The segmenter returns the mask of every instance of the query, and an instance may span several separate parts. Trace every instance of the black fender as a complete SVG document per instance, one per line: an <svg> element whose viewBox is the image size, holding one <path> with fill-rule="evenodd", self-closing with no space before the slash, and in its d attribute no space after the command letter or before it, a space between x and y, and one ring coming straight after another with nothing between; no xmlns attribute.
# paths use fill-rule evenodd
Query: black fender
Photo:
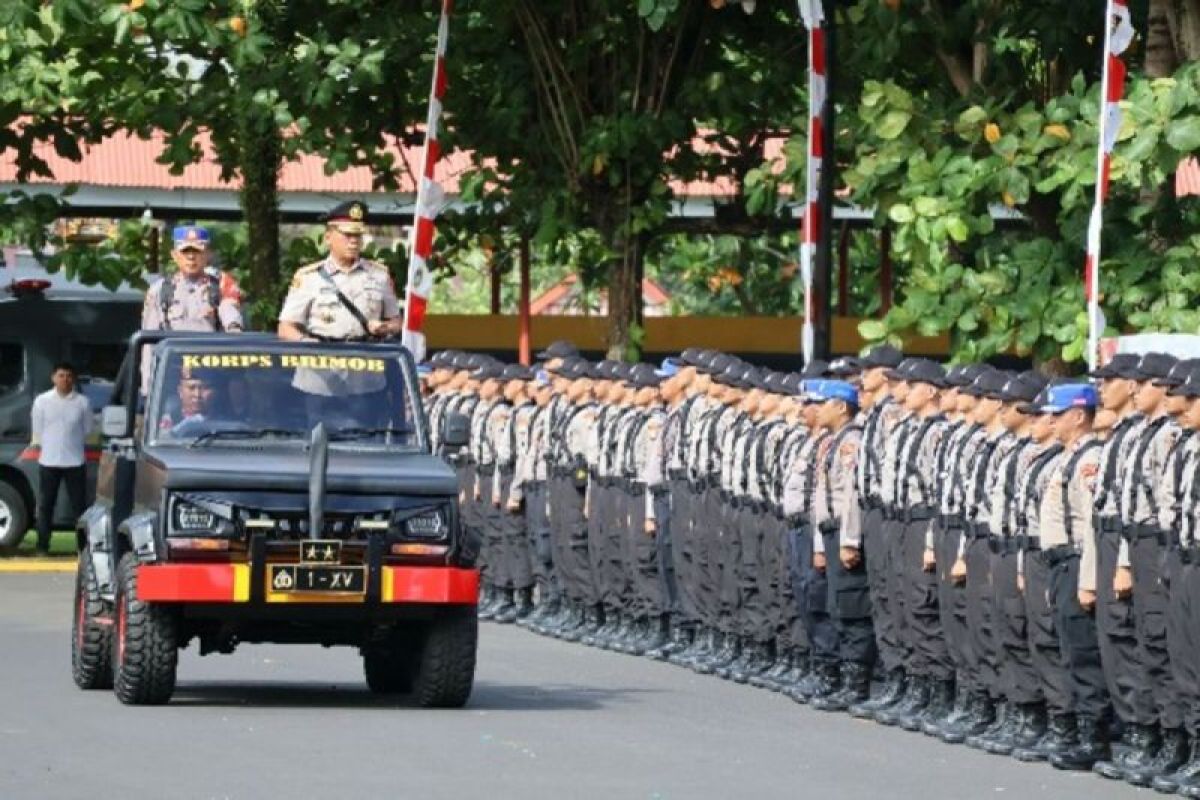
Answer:
<svg viewBox="0 0 1200 800"><path fill-rule="evenodd" d="M104 600L111 602L115 600L115 586L116 564L119 554L111 523L111 509L105 506L93 505L79 519L77 530L77 538L82 556L91 560L100 593Z"/></svg>
<svg viewBox="0 0 1200 800"><path fill-rule="evenodd" d="M119 537L127 543L130 550L134 552L139 562L144 563L151 563L159 560L156 532L158 523L158 515L154 512L142 512L132 515L122 522L118 528Z"/></svg>

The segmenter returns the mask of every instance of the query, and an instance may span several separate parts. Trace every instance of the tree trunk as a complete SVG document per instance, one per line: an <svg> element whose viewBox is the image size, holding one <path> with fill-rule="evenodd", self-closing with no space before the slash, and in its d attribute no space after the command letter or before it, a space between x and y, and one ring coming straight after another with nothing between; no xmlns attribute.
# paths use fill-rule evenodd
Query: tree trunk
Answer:
<svg viewBox="0 0 1200 800"><path fill-rule="evenodd" d="M280 279L280 261L279 210L277 184L282 161L282 145L281 134L271 118L257 109L251 102L244 106L240 142L240 167L242 175L241 205L248 232L247 265L249 277L245 293L250 300L246 307L249 325L256 329L271 330L287 284Z"/></svg>
<svg viewBox="0 0 1200 800"><path fill-rule="evenodd" d="M1200 60L1200 0L1171 0L1171 11L1172 37L1174 41L1177 60L1182 63Z"/></svg>
<svg viewBox="0 0 1200 800"><path fill-rule="evenodd" d="M1172 75L1178 66L1175 42L1172 33L1172 23L1175 0L1150 0L1149 11L1147 22L1144 69L1147 75L1152 78L1166 77Z"/></svg>
<svg viewBox="0 0 1200 800"><path fill-rule="evenodd" d="M640 332L643 321L643 304L642 279L644 272L644 249L638 236L626 236L620 233L610 239L614 256L608 268L608 316L607 357L613 360L639 360L642 342Z"/></svg>

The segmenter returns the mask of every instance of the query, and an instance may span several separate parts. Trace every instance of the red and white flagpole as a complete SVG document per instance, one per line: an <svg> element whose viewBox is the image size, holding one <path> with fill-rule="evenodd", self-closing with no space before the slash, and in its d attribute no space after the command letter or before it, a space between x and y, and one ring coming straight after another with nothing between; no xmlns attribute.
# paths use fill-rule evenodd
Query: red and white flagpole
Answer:
<svg viewBox="0 0 1200 800"><path fill-rule="evenodd" d="M827 72L823 4L822 0L798 0L800 14L809 35L809 121L805 203L803 215L803 233L800 251L800 268L804 289L805 305L802 338L802 346L805 364L812 360L814 353L814 327L815 299L813 290L815 257L823 233L821 229L820 197L821 175L825 150L823 138L823 119L827 94Z"/></svg>
<svg viewBox="0 0 1200 800"><path fill-rule="evenodd" d="M422 160L422 168L417 189L416 208L409 243L409 266L405 297L403 343L418 362L423 361L427 352L423 327L428 300L433 288L433 277L428 265L432 252L436 218L444 203L444 192L435 179L436 165L440 158L439 127L442 111L442 101L447 88L446 57L450 17L454 0L443 0L437 38L437 44Z"/></svg>
<svg viewBox="0 0 1200 800"><path fill-rule="evenodd" d="M1098 363L1100 339L1107 325L1100 306L1100 287L1101 237L1103 222L1103 205L1108 194L1112 155L1122 122L1120 102L1124 94L1126 78L1126 67L1121 57L1132 41L1134 33L1126 0L1107 0L1105 34L1105 53L1102 76L1095 198L1088 229L1085 268L1085 295L1087 300L1089 329L1087 357L1090 369L1095 369Z"/></svg>

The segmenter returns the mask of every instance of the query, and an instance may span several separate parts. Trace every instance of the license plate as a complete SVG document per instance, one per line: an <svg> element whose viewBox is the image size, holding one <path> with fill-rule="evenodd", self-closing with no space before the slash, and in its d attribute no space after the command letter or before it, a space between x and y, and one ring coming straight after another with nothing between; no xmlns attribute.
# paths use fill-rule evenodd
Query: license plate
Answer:
<svg viewBox="0 0 1200 800"><path fill-rule="evenodd" d="M306 593L330 593L365 594L365 568L361 566L272 565L270 569L269 584L272 591L279 593L301 592Z"/></svg>

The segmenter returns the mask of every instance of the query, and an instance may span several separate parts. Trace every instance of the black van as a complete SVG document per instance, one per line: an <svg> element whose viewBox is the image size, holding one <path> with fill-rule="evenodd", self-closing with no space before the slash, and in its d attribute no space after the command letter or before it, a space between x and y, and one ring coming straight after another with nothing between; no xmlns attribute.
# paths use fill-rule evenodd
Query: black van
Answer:
<svg viewBox="0 0 1200 800"><path fill-rule="evenodd" d="M31 445L31 407L37 395L49 389L53 364L66 360L76 366L79 390L87 397L97 415L110 399L113 385L130 336L139 328L143 294L129 287L116 290L86 286L35 266L0 269L0 548L17 547L35 520L38 448ZM92 501L99 455L99 422L87 449L88 464L87 503ZM65 499L60 497L54 527L71 530L75 524Z"/></svg>

